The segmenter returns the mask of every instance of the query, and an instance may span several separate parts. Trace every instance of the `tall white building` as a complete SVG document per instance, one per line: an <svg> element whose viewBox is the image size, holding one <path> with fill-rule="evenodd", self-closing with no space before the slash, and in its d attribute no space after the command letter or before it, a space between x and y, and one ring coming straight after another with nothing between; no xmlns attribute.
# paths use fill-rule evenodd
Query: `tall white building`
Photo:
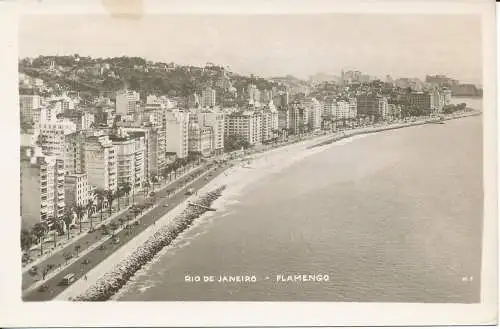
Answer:
<svg viewBox="0 0 500 329"><path fill-rule="evenodd" d="M72 122L66 119L61 120L57 120L41 122L35 125L35 138L36 142L41 148L44 154L55 156L61 159L65 160L65 139L67 135L76 132L76 125Z"/></svg>
<svg viewBox="0 0 500 329"><path fill-rule="evenodd" d="M317 99L313 98L307 98L303 105L308 112L308 120L309 128L313 131L319 130L321 129L322 117L322 112L323 112L321 104Z"/></svg>
<svg viewBox="0 0 500 329"><path fill-rule="evenodd" d="M129 134L119 128L119 130L116 135L111 135L110 138L114 146L116 152L117 166L117 181L118 187L128 184L133 188L140 187L145 180L145 138L143 134Z"/></svg>
<svg viewBox="0 0 500 329"><path fill-rule="evenodd" d="M66 175L65 178L64 191L65 189L65 203L67 207L72 208L79 206L86 206L88 202L90 194L90 188L88 182L87 175L84 173L73 173L75 174Z"/></svg>
<svg viewBox="0 0 500 329"><path fill-rule="evenodd" d="M188 153L189 132L189 112L184 112L177 110L172 111L166 111L166 152L175 152L178 158L183 158L187 157Z"/></svg>
<svg viewBox="0 0 500 329"><path fill-rule="evenodd" d="M64 175L64 161L53 156L47 156L42 153L41 149L37 148L24 148L21 152L21 213L22 221L24 226L31 226L39 222L45 222L51 218L62 218L65 206Z"/></svg>
<svg viewBox="0 0 500 329"><path fill-rule="evenodd" d="M206 87L208 88L203 89L202 93L201 102L201 106L210 108L215 106L216 102L216 91L213 89L209 87Z"/></svg>
<svg viewBox="0 0 500 329"><path fill-rule="evenodd" d="M225 138L228 138L228 136L240 136L244 138L250 145L260 144L262 141L262 130L261 126L262 122L262 117L258 112L252 111L242 111L240 112L236 112L225 116Z"/></svg>
<svg viewBox="0 0 500 329"><path fill-rule="evenodd" d="M116 114L123 115L127 115L136 111L136 105L140 98L140 94L134 91L126 90L121 90L116 93Z"/></svg>
<svg viewBox="0 0 500 329"><path fill-rule="evenodd" d="M25 123L29 123L36 122L32 117L37 115L33 112L39 112L41 105L41 100L39 95L19 95L20 110L21 122Z"/></svg>
<svg viewBox="0 0 500 329"><path fill-rule="evenodd" d="M85 171L87 174L89 184L94 187L106 190L117 191L117 160L115 148L112 142L107 135L96 131L94 135L88 136L86 138L84 146L84 155Z"/></svg>
<svg viewBox="0 0 500 329"><path fill-rule="evenodd" d="M349 119L350 117L350 111L351 111L349 102L341 100L336 102L336 111L334 116L336 120L342 120Z"/></svg>
<svg viewBox="0 0 500 329"><path fill-rule="evenodd" d="M213 140L212 142L213 148L215 153L219 154L223 152L224 148L224 134L225 124L225 115L223 112L215 111L204 111L196 114L198 123L201 127L208 126L212 128L212 136Z"/></svg>
<svg viewBox="0 0 500 329"><path fill-rule="evenodd" d="M248 88L248 94L249 100L255 104L260 102L260 91L257 87L257 86L253 84L249 84L247 90Z"/></svg>
<svg viewBox="0 0 500 329"><path fill-rule="evenodd" d="M212 154L213 148L213 134L212 127L208 126L200 126L197 122L192 121L189 125L189 152L197 152L204 156L208 156Z"/></svg>
<svg viewBox="0 0 500 329"><path fill-rule="evenodd" d="M275 133L278 129L278 112L272 101L271 101L259 112L262 116L261 121L261 139L263 142L271 140L275 137Z"/></svg>

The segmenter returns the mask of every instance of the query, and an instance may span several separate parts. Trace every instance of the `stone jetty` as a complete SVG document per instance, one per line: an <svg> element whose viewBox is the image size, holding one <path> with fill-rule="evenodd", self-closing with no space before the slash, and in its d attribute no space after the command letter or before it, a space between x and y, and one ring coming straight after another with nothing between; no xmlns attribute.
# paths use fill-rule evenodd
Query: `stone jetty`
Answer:
<svg viewBox="0 0 500 329"><path fill-rule="evenodd" d="M122 288L127 282L139 269L152 260L155 255L165 247L171 244L174 239L181 233L192 225L195 219L198 218L207 211L205 208L192 206L188 206L181 214L176 217L168 224L158 229L145 243L135 250L132 254L122 261L111 271L102 276L95 284L90 287L82 294L70 299L74 301L104 301L108 300ZM226 186L222 186L198 198L193 202L206 207L210 207L213 202L220 197Z"/></svg>

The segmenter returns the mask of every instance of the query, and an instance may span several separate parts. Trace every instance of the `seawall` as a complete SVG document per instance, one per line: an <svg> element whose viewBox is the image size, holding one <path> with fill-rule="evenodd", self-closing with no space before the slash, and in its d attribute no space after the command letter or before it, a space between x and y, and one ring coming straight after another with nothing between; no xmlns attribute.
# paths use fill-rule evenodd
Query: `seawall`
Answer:
<svg viewBox="0 0 500 329"><path fill-rule="evenodd" d="M75 301L104 301L108 300L121 289L136 272L153 259L153 257L165 247L169 245L177 236L192 225L194 220L207 211L206 209L194 206L188 206L184 211L173 219L171 223L162 227L158 230L131 254L117 264L114 269L106 273L82 293L77 296L69 299ZM222 186L197 198L192 202L209 208L215 200L220 197L226 186Z"/></svg>

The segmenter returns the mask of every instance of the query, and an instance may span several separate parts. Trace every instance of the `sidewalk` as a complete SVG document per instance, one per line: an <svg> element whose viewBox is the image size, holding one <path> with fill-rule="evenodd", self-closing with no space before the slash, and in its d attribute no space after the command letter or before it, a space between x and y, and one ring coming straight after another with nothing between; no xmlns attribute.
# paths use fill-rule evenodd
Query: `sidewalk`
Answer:
<svg viewBox="0 0 500 329"><path fill-rule="evenodd" d="M95 241L79 252L78 256L73 258L68 262L61 266L53 270L46 275L45 279L40 279L24 289L23 290L23 295L28 293L41 286L43 283L52 278L62 271L76 262L106 241L112 237L110 236L105 236L100 239ZM176 183L181 179L195 171L203 168L203 164L192 168L173 180L154 190L156 191L160 191L171 185ZM77 243L86 234L82 232L82 234L78 235L72 240L66 240L69 242L59 247L62 249ZM130 206L125 208L99 223L101 225L110 221L111 221L124 212L127 211ZM49 253L37 259L37 264L41 263L49 257L53 256L58 253L56 252ZM138 217L142 217L148 214L152 210L158 207L159 203L155 203ZM173 195L177 194L182 188L182 186L173 190ZM119 228L115 231L115 235L125 229L124 226ZM28 269L27 269L22 271L24 276ZM187 184L192 183L193 179L185 183ZM36 265L31 262L30 266ZM194 179L195 181L198 177Z"/></svg>
<svg viewBox="0 0 500 329"><path fill-rule="evenodd" d="M57 244L57 246L44 253L43 255L37 258L32 262L25 265L22 270L23 274L29 271L30 268L37 265L52 256L56 253L61 249L63 249L72 244L76 244L87 232L86 230L82 230L82 232L75 235L71 236L69 240L68 239L61 243ZM102 224L106 224L111 221L123 214L131 206L127 206L116 213L112 213L112 215L105 219L101 222L96 223L100 225Z"/></svg>

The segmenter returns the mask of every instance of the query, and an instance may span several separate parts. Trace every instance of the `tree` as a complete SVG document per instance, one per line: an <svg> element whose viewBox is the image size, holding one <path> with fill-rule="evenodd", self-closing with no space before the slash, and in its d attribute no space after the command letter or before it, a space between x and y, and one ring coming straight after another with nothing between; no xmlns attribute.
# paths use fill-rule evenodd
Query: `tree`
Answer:
<svg viewBox="0 0 500 329"><path fill-rule="evenodd" d="M146 195L150 194L149 193L149 189L150 185L149 180L146 179L143 185L143 186L146 190Z"/></svg>
<svg viewBox="0 0 500 329"><path fill-rule="evenodd" d="M75 253L76 251L76 255L78 258L79 252L81 250L81 246L82 245L78 244L74 247Z"/></svg>
<svg viewBox="0 0 500 329"><path fill-rule="evenodd" d="M41 272L42 276L42 280L45 280L46 275L56 266L53 264L48 264L43 267Z"/></svg>
<svg viewBox="0 0 500 329"><path fill-rule="evenodd" d="M43 241L45 237L48 230L48 228L46 224L44 223L37 223L33 226L32 230L33 234L40 242L40 255L43 255Z"/></svg>
<svg viewBox="0 0 500 329"><path fill-rule="evenodd" d="M90 198L87 203L86 207L87 211L87 214L90 222L90 226L91 230L93 228L92 217L92 216L94 212L95 207L94 202L92 198Z"/></svg>
<svg viewBox="0 0 500 329"><path fill-rule="evenodd" d="M33 236L29 230L24 228L24 229L21 230L21 237L20 235L21 243L21 247L23 251L28 252L33 244Z"/></svg>
<svg viewBox="0 0 500 329"><path fill-rule="evenodd" d="M112 204L115 198L115 193L111 190L106 190L106 198L108 202L108 210L110 216L112 212Z"/></svg>
<svg viewBox="0 0 500 329"><path fill-rule="evenodd" d="M82 224L83 218L86 212L85 206L77 205L75 209L79 222L79 233L82 233Z"/></svg>
<svg viewBox="0 0 500 329"><path fill-rule="evenodd" d="M153 193L155 188L155 183L159 183L157 182L159 181L156 175L152 175L151 177L152 187Z"/></svg>
<svg viewBox="0 0 500 329"><path fill-rule="evenodd" d="M67 252L65 252L63 253L63 257L65 260L65 265L67 264L72 257L71 253Z"/></svg>
<svg viewBox="0 0 500 329"><path fill-rule="evenodd" d="M225 152L231 152L237 150L250 148L250 144L243 136L239 135L228 135L228 136L224 138L224 148Z"/></svg>
<svg viewBox="0 0 500 329"><path fill-rule="evenodd" d="M70 208L66 208L65 211L64 216L63 214L62 220L65 226L67 233L68 241L70 237L70 227L73 221L73 213L71 209Z"/></svg>
<svg viewBox="0 0 500 329"><path fill-rule="evenodd" d="M117 201L117 207L118 209L116 210L120 211L120 199L124 194L123 190L119 187L118 187L114 194Z"/></svg>
<svg viewBox="0 0 500 329"><path fill-rule="evenodd" d="M102 189L97 189L96 192L98 205L100 212L100 219L102 223L103 217L104 200L106 199L106 192Z"/></svg>
<svg viewBox="0 0 500 329"><path fill-rule="evenodd" d="M131 189L132 191L131 184L128 182L121 184L120 188L126 196L127 198L127 206L128 206L130 202L129 200L129 196Z"/></svg>

